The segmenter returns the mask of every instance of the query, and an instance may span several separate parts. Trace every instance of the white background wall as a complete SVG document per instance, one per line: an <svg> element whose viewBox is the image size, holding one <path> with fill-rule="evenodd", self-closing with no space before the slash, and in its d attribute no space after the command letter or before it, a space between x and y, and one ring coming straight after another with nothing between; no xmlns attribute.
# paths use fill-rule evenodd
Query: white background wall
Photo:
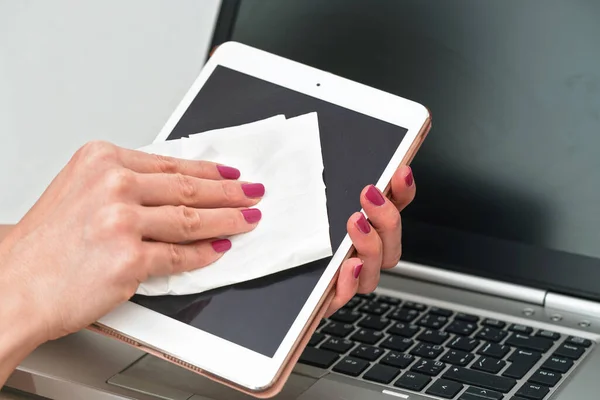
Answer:
<svg viewBox="0 0 600 400"><path fill-rule="evenodd" d="M108 140L125 147L136 148L151 142L201 69L209 44L219 4L217 0L0 0L0 223L15 223L28 210L76 149L89 140L98 139Z"/></svg>

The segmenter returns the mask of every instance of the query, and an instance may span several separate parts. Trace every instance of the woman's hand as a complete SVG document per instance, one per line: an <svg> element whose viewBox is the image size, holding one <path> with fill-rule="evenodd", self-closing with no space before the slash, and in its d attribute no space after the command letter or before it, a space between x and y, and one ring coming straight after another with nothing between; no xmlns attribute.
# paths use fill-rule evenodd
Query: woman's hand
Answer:
<svg viewBox="0 0 600 400"><path fill-rule="evenodd" d="M410 167L406 166L397 170L392 178L391 191L391 199L385 198L375 186L368 186L362 191L360 201L369 221L359 211L350 217L347 224L347 230L357 252L356 256L345 261L340 270L337 283L335 296L326 314L328 317L342 307L357 293L369 293L376 289L379 282L381 268L388 269L396 266L402 253L401 238L402 229L400 213L415 197L416 188Z"/></svg>
<svg viewBox="0 0 600 400"><path fill-rule="evenodd" d="M82 147L55 179L32 209L0 244L0 289L4 302L2 309L22 307L21 313L34 322L41 341L54 339L86 327L132 296L140 283L155 275L168 275L205 266L219 259L232 245L228 239L210 239L246 232L255 228L261 217L260 211L251 207L258 203L266 190L261 184L236 181L240 174L237 170L207 162L179 160L125 149L104 142L95 142Z"/></svg>

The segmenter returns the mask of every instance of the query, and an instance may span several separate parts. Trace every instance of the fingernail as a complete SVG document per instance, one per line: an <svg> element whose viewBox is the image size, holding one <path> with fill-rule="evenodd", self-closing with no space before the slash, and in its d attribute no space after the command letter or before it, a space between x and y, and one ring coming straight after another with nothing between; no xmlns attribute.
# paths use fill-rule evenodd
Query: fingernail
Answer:
<svg viewBox="0 0 600 400"><path fill-rule="evenodd" d="M261 211L258 209L250 208L252 209L246 209L241 211L246 221L251 224L258 222L261 219L262 215Z"/></svg>
<svg viewBox="0 0 600 400"><path fill-rule="evenodd" d="M408 187L412 186L414 182L414 180L412 170L409 166L408 168L408 173L405 177L405 182Z"/></svg>
<svg viewBox="0 0 600 400"><path fill-rule="evenodd" d="M231 167L221 165L217 165L217 169L219 173L223 178L228 179L238 179L241 175L240 171L238 169Z"/></svg>
<svg viewBox="0 0 600 400"><path fill-rule="evenodd" d="M231 248L231 241L227 239L220 239L212 242L211 244L215 252L219 253L223 253L227 251Z"/></svg>
<svg viewBox="0 0 600 400"><path fill-rule="evenodd" d="M371 227L369 223L366 219L364 215L361 214L360 218L356 221L356 225L359 230L364 234L368 234L370 232L371 228Z"/></svg>
<svg viewBox="0 0 600 400"><path fill-rule="evenodd" d="M373 204L377 206L382 206L385 202L385 200L383 196L380 192L374 185L370 185L366 193L366 198Z"/></svg>
<svg viewBox="0 0 600 400"><path fill-rule="evenodd" d="M265 190L264 185L257 183L250 183L246 184L242 184L242 189L244 193L247 197L254 198L258 198L263 196L265 192Z"/></svg>
<svg viewBox="0 0 600 400"><path fill-rule="evenodd" d="M363 265L362 263L360 264L355 266L354 269L354 278L357 279L359 278Z"/></svg>

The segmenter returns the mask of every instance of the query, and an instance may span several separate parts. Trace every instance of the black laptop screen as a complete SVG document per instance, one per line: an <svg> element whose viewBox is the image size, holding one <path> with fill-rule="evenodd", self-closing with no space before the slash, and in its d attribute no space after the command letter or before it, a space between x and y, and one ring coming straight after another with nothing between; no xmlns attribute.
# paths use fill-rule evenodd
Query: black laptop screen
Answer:
<svg viewBox="0 0 600 400"><path fill-rule="evenodd" d="M417 185L417 198L404 214L404 259L416 262L600 300L600 119L600 54L597 43L600 33L600 3L594 2L500 1L496 2L415 0L378 1L368 0L242 0L239 7L230 38L423 103L432 110L434 127L413 164Z"/></svg>

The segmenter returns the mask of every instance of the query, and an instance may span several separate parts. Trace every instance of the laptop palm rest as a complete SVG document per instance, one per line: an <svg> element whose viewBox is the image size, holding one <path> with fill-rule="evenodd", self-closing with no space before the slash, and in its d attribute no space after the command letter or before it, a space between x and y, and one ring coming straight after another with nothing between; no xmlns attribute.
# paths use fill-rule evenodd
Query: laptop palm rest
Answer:
<svg viewBox="0 0 600 400"><path fill-rule="evenodd" d="M172 400L187 400L194 395L200 395L202 399L255 400L254 398L175 365L151 355L146 355L124 370L108 380L109 384L157 397L157 399ZM327 372L302 365L298 365L283 390L274 400L295 400L314 384L322 377L326 376Z"/></svg>

